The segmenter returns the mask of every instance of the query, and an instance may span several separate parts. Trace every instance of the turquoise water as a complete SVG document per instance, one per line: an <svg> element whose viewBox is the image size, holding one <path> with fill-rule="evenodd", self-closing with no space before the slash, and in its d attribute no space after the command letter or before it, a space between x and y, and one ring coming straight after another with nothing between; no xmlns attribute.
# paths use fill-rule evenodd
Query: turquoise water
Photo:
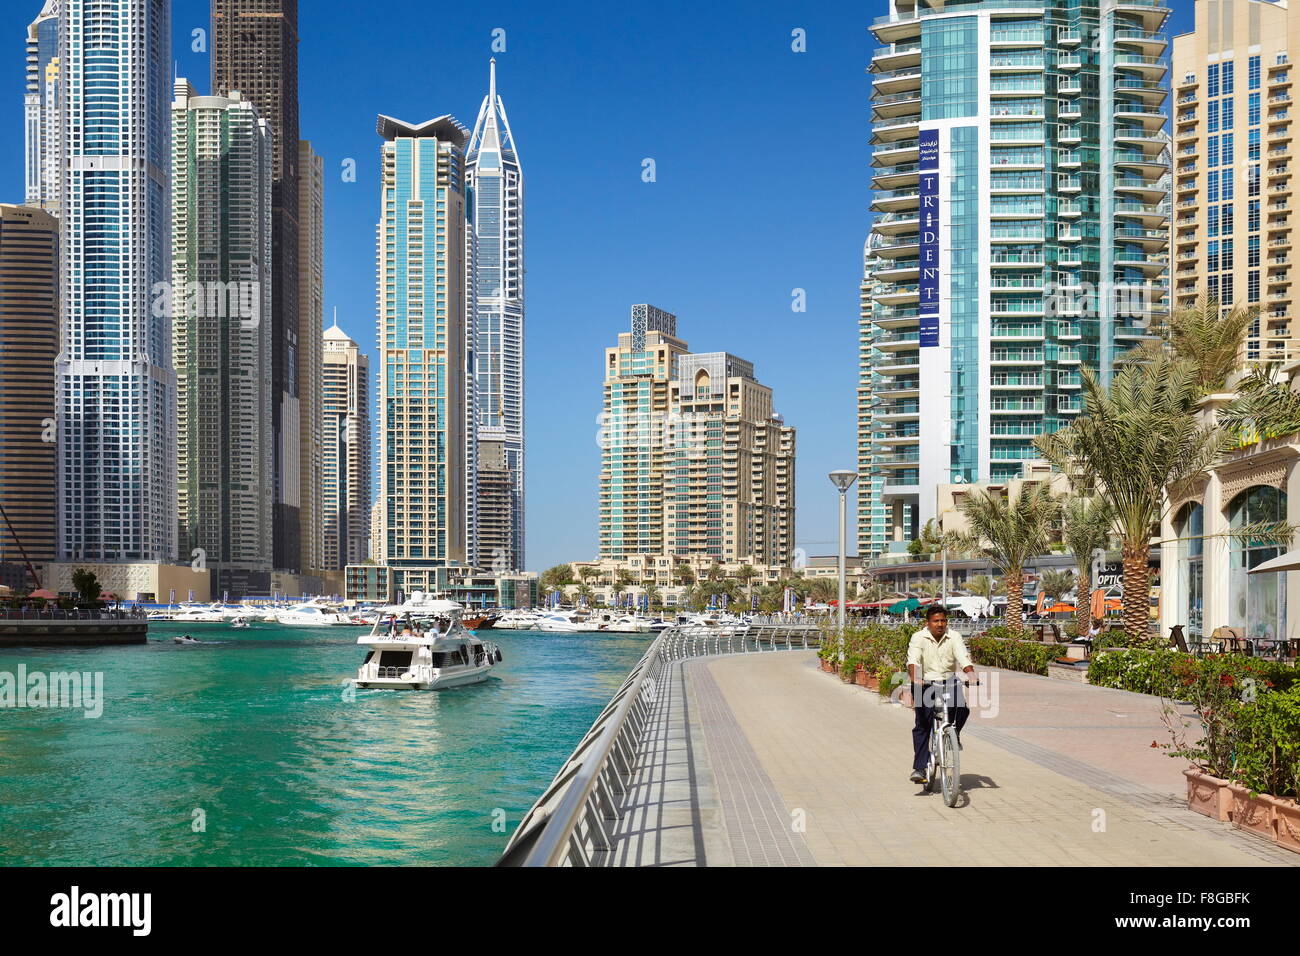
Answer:
<svg viewBox="0 0 1300 956"><path fill-rule="evenodd" d="M147 646L56 650L0 648L0 671L103 671L104 715L87 719L80 710L0 709L0 864L115 865L483 865L493 863L513 830L647 647L651 636L484 632L501 646L504 660L482 684L439 692L360 690L346 686L365 654L355 643L360 629L161 624L152 626ZM170 640L181 632L221 644L181 647Z"/></svg>

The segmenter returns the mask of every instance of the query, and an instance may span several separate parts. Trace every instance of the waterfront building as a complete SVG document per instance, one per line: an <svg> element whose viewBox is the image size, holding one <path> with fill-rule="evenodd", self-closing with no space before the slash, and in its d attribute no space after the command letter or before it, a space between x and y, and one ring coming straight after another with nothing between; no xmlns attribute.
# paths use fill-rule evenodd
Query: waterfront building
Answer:
<svg viewBox="0 0 1300 956"><path fill-rule="evenodd" d="M324 333L324 344L321 457L323 466L320 511L323 523L324 569L341 570L350 564L362 564L371 554L371 443L369 359L336 323Z"/></svg>
<svg viewBox="0 0 1300 956"><path fill-rule="evenodd" d="M380 115L377 129L383 139L381 217L378 229L380 425L380 498L384 503L384 559L393 572L392 587L401 592L444 590L447 568L468 565L473 550L467 518L467 475L473 455L466 390L469 377L466 328L468 310L464 149L470 132L448 114L416 125Z"/></svg>
<svg viewBox="0 0 1300 956"><path fill-rule="evenodd" d="M171 5L167 0L123 0L110 6L93 0L62 0L60 17L63 85L63 143L66 165L61 226L61 352L58 360L59 552L67 560L110 562L168 561L176 552L176 398L168 301L171 280L169 184L170 155Z"/></svg>
<svg viewBox="0 0 1300 956"><path fill-rule="evenodd" d="M489 91L480 109L467 149L466 175L471 236L476 258L472 271L476 307L474 342L474 399L477 428L478 565L518 570L524 567L524 184L519 158L502 101L496 91L496 65L490 61ZM495 462L503 453L510 492L502 513L500 497L501 471L494 465L484 472L484 459ZM501 539L500 524L506 522L506 540ZM485 504L493 510L486 515L481 511Z"/></svg>
<svg viewBox="0 0 1300 956"><path fill-rule="evenodd" d="M595 560L570 562L575 582L563 587L563 601L576 605L584 599L584 585L589 591L585 598L591 603L639 607L655 604L671 607L685 605L692 589L700 583L712 579L737 579L741 592L753 593L764 587L795 576L796 571L789 566L753 564L747 561L719 561L706 554L657 553L629 555L617 558L602 557ZM740 580L746 567L750 569L748 580Z"/></svg>
<svg viewBox="0 0 1300 956"><path fill-rule="evenodd" d="M1244 357L1249 363L1287 361L1300 357L1293 323L1292 250L1292 79L1291 48L1300 52L1300 15L1292 19L1287 4L1247 0L1222 6L1197 0L1194 31L1174 37L1172 57L1174 173L1173 198L1174 305L1181 308L1193 306L1202 294L1214 295L1224 306L1258 306L1261 314L1249 332Z"/></svg>
<svg viewBox="0 0 1300 956"><path fill-rule="evenodd" d="M226 96L198 96L186 79L177 79L173 106L172 221L173 352L177 386L179 556L214 572L216 589L234 599L270 591L272 563L271 496L273 483L271 347L272 263L270 217L272 136L269 126L238 90Z"/></svg>
<svg viewBox="0 0 1300 956"><path fill-rule="evenodd" d="M859 371L857 391L857 462L858 480L855 488L857 511L857 554L862 555L877 555L886 551L886 533L901 534L906 522L892 523L882 494L884 477L882 470L873 467L873 444L879 437L883 442L893 433L892 429L883 431L878 437L875 422L875 401L871 360L877 331L872 319L873 307L871 274L879 265L879 261L871 256L868 249L864 248L864 276L860 284L859 335Z"/></svg>
<svg viewBox="0 0 1300 956"><path fill-rule="evenodd" d="M872 338L864 359L871 394L870 455L861 473L881 475L880 485L867 484L860 513L885 512L887 526L862 533L867 548L904 549L934 513L930 489L945 483L999 482L1018 474L1023 461L1036 457L1032 438L1067 425L1081 412L1079 367L1087 363L1107 382L1123 353L1146 339L1167 310L1166 266L1168 149L1165 134L1165 7L1156 0L1124 0L1112 5L1020 2L1011 0L933 5L927 0L891 0L890 11L871 26L881 45L872 57L872 210L876 213L869 242Z"/></svg>
<svg viewBox="0 0 1300 956"><path fill-rule="evenodd" d="M25 558L35 562L48 562L56 557L56 519L51 503L56 499L55 392L54 364L59 345L58 277L59 263L59 222L50 214L31 207L0 204L0 502L8 521L0 520L0 565L25 565ZM25 570L18 578L19 586L35 589Z"/></svg>
<svg viewBox="0 0 1300 956"><path fill-rule="evenodd" d="M25 204L59 215L63 173L60 57L59 52L59 0L45 0L42 10L27 30L27 67L24 118Z"/></svg>
<svg viewBox="0 0 1300 956"><path fill-rule="evenodd" d="M299 141L298 169L300 175L298 227L299 247L299 313L297 373L299 402L300 562L304 571L339 570L343 565L327 563L325 556L323 505L323 398L324 234L324 170L322 157L315 153L309 141ZM366 557L364 549L357 560ZM369 437L367 413L367 442Z"/></svg>
<svg viewBox="0 0 1300 956"><path fill-rule="evenodd" d="M371 508L370 529L370 541L369 560L383 564L385 559L384 544L385 539L384 520L386 509L382 496L375 498Z"/></svg>
<svg viewBox="0 0 1300 956"><path fill-rule="evenodd" d="M606 349L600 492L600 557L618 559L633 555L672 553L768 565L790 565L794 552L795 433L773 410L772 390L756 381L753 364L724 352L692 353L676 333L676 316L643 303L632 308L632 330L619 335L618 346Z"/></svg>
<svg viewBox="0 0 1300 956"><path fill-rule="evenodd" d="M298 0L212 0L212 93L239 91L269 125L273 134L273 180L271 213L273 244L273 267L271 324L273 401L271 410L276 483L272 503L274 563L276 569L294 572L305 570L301 548L302 443L299 374L301 335L299 308L299 213ZM308 317L320 329L320 317Z"/></svg>

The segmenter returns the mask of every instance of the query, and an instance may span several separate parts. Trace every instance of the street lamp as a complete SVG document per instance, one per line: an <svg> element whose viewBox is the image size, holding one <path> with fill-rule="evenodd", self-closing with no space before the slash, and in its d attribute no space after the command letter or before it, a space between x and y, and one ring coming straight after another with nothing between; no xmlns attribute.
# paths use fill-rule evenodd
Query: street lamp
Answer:
<svg viewBox="0 0 1300 956"><path fill-rule="evenodd" d="M842 636L846 621L846 551L847 513L846 496L849 489L857 479L857 473L849 470L835 470L828 477L839 493L839 540L838 563L838 625Z"/></svg>

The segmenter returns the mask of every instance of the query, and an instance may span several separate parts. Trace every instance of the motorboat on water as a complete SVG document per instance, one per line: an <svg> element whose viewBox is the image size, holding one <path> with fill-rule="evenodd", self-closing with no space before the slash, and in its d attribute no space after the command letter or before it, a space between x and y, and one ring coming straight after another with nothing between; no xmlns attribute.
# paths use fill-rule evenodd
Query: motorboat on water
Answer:
<svg viewBox="0 0 1300 956"><path fill-rule="evenodd" d="M281 625L305 627L345 625L354 626L350 619L329 606L309 603L296 605L276 612L275 621Z"/></svg>
<svg viewBox="0 0 1300 956"><path fill-rule="evenodd" d="M493 630L532 630L536 628L537 614L531 610L515 609L503 612L495 620L492 625Z"/></svg>
<svg viewBox="0 0 1300 956"><path fill-rule="evenodd" d="M172 614L170 620L175 623L225 623L226 619L224 612L219 605L186 604L181 606L180 610Z"/></svg>
<svg viewBox="0 0 1300 956"><path fill-rule="evenodd" d="M424 609L428 615L417 620L412 615L382 614L369 633L358 638L358 644L367 647L368 653L358 672L356 683L361 688L436 690L476 683L486 679L492 668L503 660L497 644L483 641L462 623L462 607L453 601L426 601Z"/></svg>
<svg viewBox="0 0 1300 956"><path fill-rule="evenodd" d="M198 645L203 643L188 635L182 635L173 638L174 643L184 645Z"/></svg>
<svg viewBox="0 0 1300 956"><path fill-rule="evenodd" d="M577 614L561 611L549 611L538 614L532 629L546 632L579 633L597 629L595 625L588 624L585 618L581 620Z"/></svg>
<svg viewBox="0 0 1300 956"><path fill-rule="evenodd" d="M593 620L599 631L615 633L651 633L651 620L632 614L619 614L615 612L606 611L598 613Z"/></svg>

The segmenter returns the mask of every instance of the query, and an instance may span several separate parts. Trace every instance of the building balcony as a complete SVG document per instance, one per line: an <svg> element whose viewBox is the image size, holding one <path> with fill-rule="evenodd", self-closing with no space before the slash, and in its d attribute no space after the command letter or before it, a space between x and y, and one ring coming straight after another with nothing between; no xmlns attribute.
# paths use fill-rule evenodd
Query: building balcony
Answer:
<svg viewBox="0 0 1300 956"><path fill-rule="evenodd" d="M1116 49L1136 49L1148 56L1155 56L1165 51L1168 46L1168 36L1160 31L1150 31L1122 28L1116 28L1112 34Z"/></svg>
<svg viewBox="0 0 1300 956"><path fill-rule="evenodd" d="M894 120L903 119L915 115L920 106L921 93L919 89L886 94L877 93L870 99L875 128L891 125ZM919 88L919 74L917 74L918 86Z"/></svg>
<svg viewBox="0 0 1300 956"><path fill-rule="evenodd" d="M883 167L872 172L872 185L874 189L887 190L900 190L908 187L917 188L919 165L913 162Z"/></svg>
<svg viewBox="0 0 1300 956"><path fill-rule="evenodd" d="M885 214L876 218L873 223L873 230L879 234L891 237L906 234L915 234L919 227L919 211L906 211Z"/></svg>
<svg viewBox="0 0 1300 956"><path fill-rule="evenodd" d="M1166 58L1135 53L1116 51L1112 61L1115 68L1151 81L1161 81L1169 70L1169 62Z"/></svg>
<svg viewBox="0 0 1300 956"><path fill-rule="evenodd" d="M875 280L894 284L916 280L919 276L919 259L887 260L871 273Z"/></svg>
<svg viewBox="0 0 1300 956"><path fill-rule="evenodd" d="M918 129L921 117L918 112L906 115L891 117L876 123L872 127L872 135L874 140L881 143L908 139L917 139Z"/></svg>
<svg viewBox="0 0 1300 956"><path fill-rule="evenodd" d="M874 211L881 212L894 212L909 209L915 209L919 207L919 195L918 190L914 189L884 190L874 191L870 208Z"/></svg>
<svg viewBox="0 0 1300 956"><path fill-rule="evenodd" d="M921 61L921 45L920 41L897 43L875 49L871 63L871 71L876 72L891 72L919 66Z"/></svg>

